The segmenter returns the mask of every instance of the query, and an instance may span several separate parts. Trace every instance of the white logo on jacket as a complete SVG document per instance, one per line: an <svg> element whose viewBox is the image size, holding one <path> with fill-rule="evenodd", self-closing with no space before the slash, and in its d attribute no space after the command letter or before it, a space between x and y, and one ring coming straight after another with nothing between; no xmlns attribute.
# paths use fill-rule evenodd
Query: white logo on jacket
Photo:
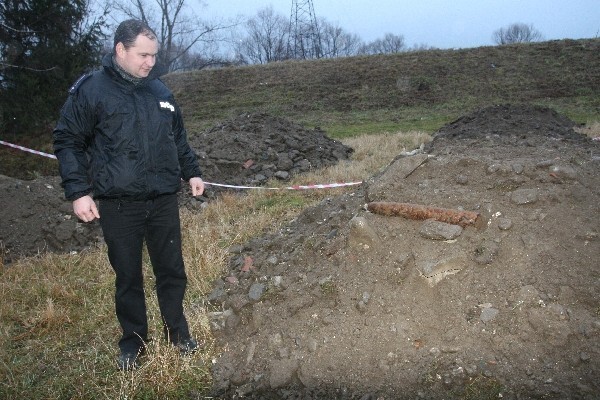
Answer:
<svg viewBox="0 0 600 400"><path fill-rule="evenodd" d="M172 112L176 111L175 110L174 106L167 101L160 101L160 107L163 108L168 109Z"/></svg>

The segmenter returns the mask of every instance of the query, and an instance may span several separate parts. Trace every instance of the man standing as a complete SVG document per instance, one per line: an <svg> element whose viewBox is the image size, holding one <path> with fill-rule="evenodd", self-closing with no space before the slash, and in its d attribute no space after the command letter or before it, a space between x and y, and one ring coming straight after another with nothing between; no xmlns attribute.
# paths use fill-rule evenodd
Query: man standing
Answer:
<svg viewBox="0 0 600 400"><path fill-rule="evenodd" d="M198 343L191 337L183 309L183 300L187 281L181 249L181 232L177 195L183 179L189 181L193 196L202 195L204 187L196 155L188 144L180 110L171 93L158 77L164 72L155 64L159 47L156 35L144 21L126 20L119 25L115 33L113 51L102 59L102 69L81 77L71 88L54 133L54 145L66 198L72 201L75 215L85 223L99 219L108 251L108 257L116 275L115 309L122 330L118 367L123 370L135 369L148 339L148 326L143 285L142 261L143 245L145 240L156 280L156 290L166 338L185 355L198 350Z"/></svg>

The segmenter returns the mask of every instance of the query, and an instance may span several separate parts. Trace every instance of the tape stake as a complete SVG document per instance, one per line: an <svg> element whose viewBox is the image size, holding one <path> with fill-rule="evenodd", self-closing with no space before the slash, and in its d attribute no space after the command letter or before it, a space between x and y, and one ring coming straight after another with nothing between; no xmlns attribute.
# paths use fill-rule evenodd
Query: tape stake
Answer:
<svg viewBox="0 0 600 400"><path fill-rule="evenodd" d="M248 189L271 190L301 190L318 189L322 189L351 186L358 185L364 183L361 181L356 182L338 183L323 184L301 185L297 185L285 187L271 187L249 186L241 186L208 182L205 181L204 184L213 186L230 188L239 189Z"/></svg>
<svg viewBox="0 0 600 400"><path fill-rule="evenodd" d="M289 187L284 188L286 189L291 190L299 190L318 189L322 189L342 187L350 186L359 185L363 183L361 180L357 182L338 183L324 184L302 185L297 185Z"/></svg>
<svg viewBox="0 0 600 400"><path fill-rule="evenodd" d="M7 142L0 140L0 144L13 148L27 152L38 155L43 156L48 158L57 159L55 155L35 150L21 146Z"/></svg>

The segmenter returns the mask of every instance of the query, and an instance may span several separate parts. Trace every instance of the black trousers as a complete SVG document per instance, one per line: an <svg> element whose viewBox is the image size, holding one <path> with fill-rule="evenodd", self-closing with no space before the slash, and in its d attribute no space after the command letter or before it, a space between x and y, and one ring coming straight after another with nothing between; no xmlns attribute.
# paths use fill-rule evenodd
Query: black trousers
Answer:
<svg viewBox="0 0 600 400"><path fill-rule="evenodd" d="M188 324L183 312L183 300L187 282L181 247L181 231L177 195L165 195L152 200L138 201L99 200L100 222L107 247L109 260L116 274L115 309L123 333L118 345L122 352L135 352L141 349L148 339L148 325L143 281L142 258L144 240L147 247L156 281L156 291L166 339L173 343L190 338Z"/></svg>

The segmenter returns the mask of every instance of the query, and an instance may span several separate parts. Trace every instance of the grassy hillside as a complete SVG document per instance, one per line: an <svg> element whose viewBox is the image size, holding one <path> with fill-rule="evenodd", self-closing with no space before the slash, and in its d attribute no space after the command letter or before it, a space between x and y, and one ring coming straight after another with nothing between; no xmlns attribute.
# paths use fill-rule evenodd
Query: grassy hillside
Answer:
<svg viewBox="0 0 600 400"><path fill-rule="evenodd" d="M171 74L164 79L173 90L184 111L190 133L204 129L222 120L244 112L266 112L309 125L322 127L334 138L389 130L420 129L432 132L448 122L475 108L498 103L531 102L552 107L579 122L600 120L600 39L589 40L571 40L456 50L440 50L326 60L292 62Z"/></svg>
<svg viewBox="0 0 600 400"><path fill-rule="evenodd" d="M437 50L376 56L354 57L330 60L292 61L271 64L170 74L165 78L183 109L188 131L192 135L243 112L265 112L313 127L318 126L324 129L330 137L340 138L372 133L420 130L432 133L445 124L478 107L502 103L528 102L551 107L580 123L600 122L600 39L558 41L456 50ZM57 173L56 161L2 147L0 151L0 173L25 179ZM0 132L0 138L51 153L51 126L46 133L15 133Z"/></svg>

